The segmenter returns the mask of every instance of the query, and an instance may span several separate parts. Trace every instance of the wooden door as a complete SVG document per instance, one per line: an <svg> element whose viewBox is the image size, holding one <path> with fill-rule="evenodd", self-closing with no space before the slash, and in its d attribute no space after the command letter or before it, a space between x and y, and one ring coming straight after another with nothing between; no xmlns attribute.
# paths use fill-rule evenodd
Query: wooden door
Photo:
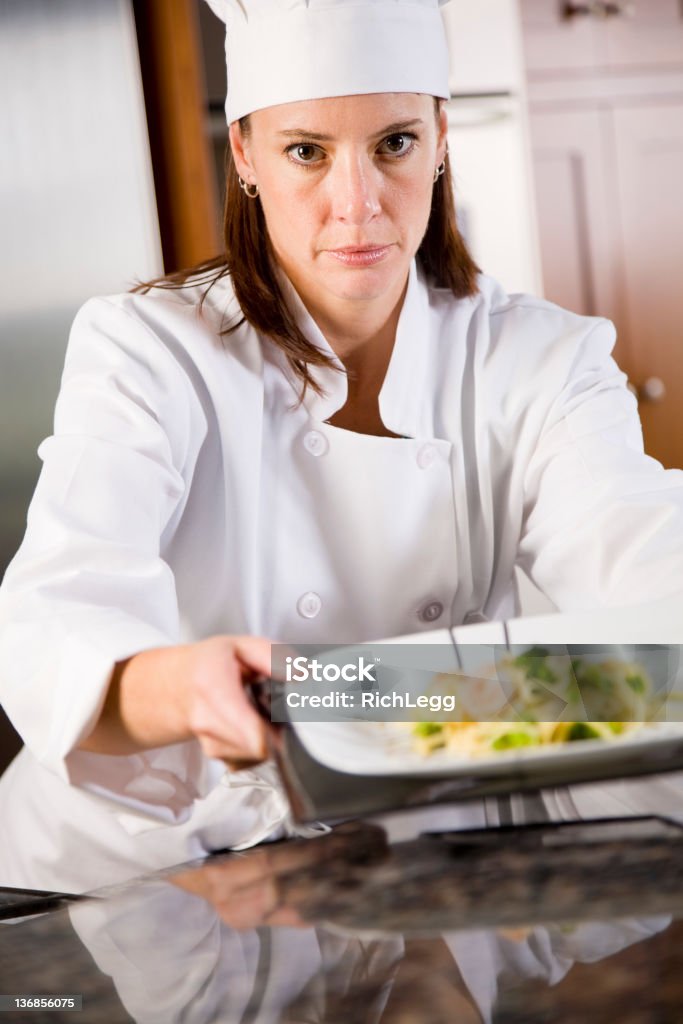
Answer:
<svg viewBox="0 0 683 1024"><path fill-rule="evenodd" d="M618 247L621 261L622 300L632 336L631 377L641 390L650 388L650 396L643 394L640 409L648 452L668 466L683 467L683 200L681 196L683 177L683 101L666 103L661 101L656 104L614 109L614 119L618 175L615 182L621 213L621 243Z"/></svg>
<svg viewBox="0 0 683 1024"><path fill-rule="evenodd" d="M198 0L133 0L154 174L165 270L171 272L216 256L222 249L218 192L213 168L207 121L206 98L198 16Z"/></svg>

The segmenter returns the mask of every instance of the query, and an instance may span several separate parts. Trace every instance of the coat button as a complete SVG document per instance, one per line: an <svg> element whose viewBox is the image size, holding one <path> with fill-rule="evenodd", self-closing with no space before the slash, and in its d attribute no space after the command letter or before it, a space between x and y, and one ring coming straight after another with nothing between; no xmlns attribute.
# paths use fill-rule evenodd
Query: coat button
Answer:
<svg viewBox="0 0 683 1024"><path fill-rule="evenodd" d="M424 606L418 613L420 619L424 622L434 622L443 615L444 607L440 601L432 601Z"/></svg>
<svg viewBox="0 0 683 1024"><path fill-rule="evenodd" d="M417 454L417 463L420 469L427 469L433 465L437 457L437 453L436 449L433 445L427 444L420 448Z"/></svg>
<svg viewBox="0 0 683 1024"><path fill-rule="evenodd" d="M303 617L309 619L315 618L319 613L322 606L322 602L320 596L314 592L307 592L300 597L297 603L297 611Z"/></svg>
<svg viewBox="0 0 683 1024"><path fill-rule="evenodd" d="M318 431L313 430L306 433L303 439L304 446L309 453L316 457L324 455L327 451L329 446L327 440L323 434Z"/></svg>

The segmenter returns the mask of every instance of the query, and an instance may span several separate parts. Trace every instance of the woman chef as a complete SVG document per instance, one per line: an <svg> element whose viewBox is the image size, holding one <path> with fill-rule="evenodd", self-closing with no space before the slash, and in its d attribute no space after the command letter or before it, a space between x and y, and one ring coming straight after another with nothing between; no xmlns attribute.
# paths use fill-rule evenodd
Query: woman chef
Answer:
<svg viewBox="0 0 683 1024"><path fill-rule="evenodd" d="M561 610L634 603L675 593L683 576L683 480L643 455L636 404L610 354L615 335L609 322L576 316L530 296L510 296L475 268L455 228L446 140L447 54L437 0L209 0L227 26L229 162L224 258L145 290L87 302L73 324L53 435L39 449L44 464L22 547L7 573L2 591L1 700L27 744L0 785L0 813L20 834L40 836L45 862L64 851L72 823L89 818L103 847L146 866L176 862L209 849L255 842L278 829L286 810L268 767L248 769L264 757L264 728L245 696L244 679L270 669L270 640L300 643L362 641L514 614L514 567L520 565Z"/></svg>

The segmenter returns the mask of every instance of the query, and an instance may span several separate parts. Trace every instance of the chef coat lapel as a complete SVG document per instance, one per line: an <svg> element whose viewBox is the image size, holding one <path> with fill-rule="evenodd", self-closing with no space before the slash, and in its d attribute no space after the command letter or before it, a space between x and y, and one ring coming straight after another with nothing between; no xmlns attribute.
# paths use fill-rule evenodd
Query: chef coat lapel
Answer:
<svg viewBox="0 0 683 1024"><path fill-rule="evenodd" d="M428 290L421 271L414 260L411 265L406 293L397 328L396 337L391 359L379 397L380 412L383 423L389 430L404 437L429 438L434 436L431 406L427 399L426 383L429 376L430 342L430 314Z"/></svg>
<svg viewBox="0 0 683 1024"><path fill-rule="evenodd" d="M323 422L328 419L346 403L348 393L346 372L342 363L334 352L296 290L283 271L278 268L276 272L285 301L299 328L309 342L331 359L336 369L326 366L309 366L309 372L321 390L321 395L307 387L303 404L312 417ZM296 391L300 394L301 384L283 352L278 348L272 355L273 359L280 367Z"/></svg>
<svg viewBox="0 0 683 1024"><path fill-rule="evenodd" d="M410 268L406 292L398 323L395 342L387 372L379 396L380 413L385 426L394 433L407 437L432 437L434 432L428 404L425 400L425 385L428 377L430 316L428 290L422 274L414 259ZM319 395L308 388L303 404L313 419L324 423L345 404L347 397L347 380L343 365L336 355L285 273L279 272L279 280L288 306L301 330L309 341L332 359L338 370L318 366L308 367L323 393ZM291 369L284 358L279 362L291 381L296 382Z"/></svg>

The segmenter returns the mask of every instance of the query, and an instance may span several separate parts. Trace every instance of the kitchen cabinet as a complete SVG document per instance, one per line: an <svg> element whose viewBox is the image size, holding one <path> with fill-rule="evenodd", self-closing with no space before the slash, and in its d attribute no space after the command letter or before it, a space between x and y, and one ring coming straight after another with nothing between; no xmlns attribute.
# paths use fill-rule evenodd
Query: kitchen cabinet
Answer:
<svg viewBox="0 0 683 1024"><path fill-rule="evenodd" d="M619 319L614 278L609 265L610 246L613 242L615 227L611 203L604 201L610 190L610 176L604 146L605 112L596 108L558 112L536 111L531 118L537 211L540 229L541 255L545 293L552 300L569 309L591 314L598 311L616 321Z"/></svg>
<svg viewBox="0 0 683 1024"><path fill-rule="evenodd" d="M531 136L545 297L583 314L607 316L615 322L619 338L616 355L639 397L647 451L668 466L683 466L683 288L683 208L679 184L683 179L683 5L672 0L607 4L552 4L542 0L521 0ZM562 16L568 7L585 12Z"/></svg>
<svg viewBox="0 0 683 1024"><path fill-rule="evenodd" d="M683 45L683 23L680 0L616 0L612 3L600 2L567 2L543 0L521 0L527 72L533 75L539 73L558 74L592 69L613 70L618 68L645 69L680 64Z"/></svg>

